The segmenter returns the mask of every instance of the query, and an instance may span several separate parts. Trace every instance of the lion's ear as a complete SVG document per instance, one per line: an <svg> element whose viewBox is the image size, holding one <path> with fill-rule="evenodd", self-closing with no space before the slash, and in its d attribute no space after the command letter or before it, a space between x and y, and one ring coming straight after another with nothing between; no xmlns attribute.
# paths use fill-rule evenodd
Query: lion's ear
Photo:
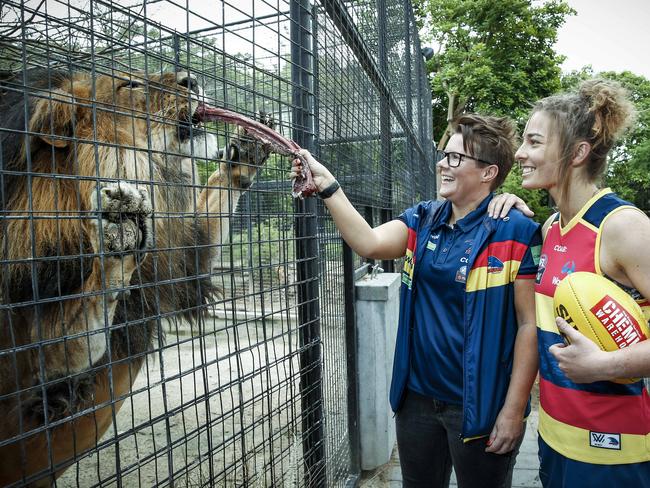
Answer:
<svg viewBox="0 0 650 488"><path fill-rule="evenodd" d="M74 135L74 125L81 115L82 110L79 104L79 99L87 98L86 90L76 86L73 91L71 86L69 91L59 88L55 89L48 93L46 97L41 98L36 102L30 122L30 130L47 143L55 147L62 148L68 146L70 141L59 136L68 138Z"/></svg>

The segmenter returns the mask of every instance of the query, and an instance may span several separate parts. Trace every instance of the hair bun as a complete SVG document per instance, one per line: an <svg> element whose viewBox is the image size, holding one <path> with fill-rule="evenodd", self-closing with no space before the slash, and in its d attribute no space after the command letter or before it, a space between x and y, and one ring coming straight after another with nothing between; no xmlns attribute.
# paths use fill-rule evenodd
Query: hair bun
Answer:
<svg viewBox="0 0 650 488"><path fill-rule="evenodd" d="M627 91L616 81L598 78L587 80L581 83L578 90L579 94L589 101L589 112L594 115L593 136L595 140L601 140L608 146L626 129L631 126L634 120L635 110L633 104L629 101Z"/></svg>

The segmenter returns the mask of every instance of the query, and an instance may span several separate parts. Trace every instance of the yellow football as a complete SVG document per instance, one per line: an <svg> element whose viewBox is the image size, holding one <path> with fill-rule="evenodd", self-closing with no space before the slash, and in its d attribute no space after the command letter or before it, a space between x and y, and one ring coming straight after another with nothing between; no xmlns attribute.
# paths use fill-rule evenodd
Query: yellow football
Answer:
<svg viewBox="0 0 650 488"><path fill-rule="evenodd" d="M647 339L650 335L648 323L640 307L632 297L610 280L598 274L587 272L576 272L567 275L557 286L554 296L554 307L556 316L562 317L573 327L599 346L601 350L610 351L624 348ZM640 380L631 378L614 380L619 383L631 383ZM563 339L568 343L568 337Z"/></svg>

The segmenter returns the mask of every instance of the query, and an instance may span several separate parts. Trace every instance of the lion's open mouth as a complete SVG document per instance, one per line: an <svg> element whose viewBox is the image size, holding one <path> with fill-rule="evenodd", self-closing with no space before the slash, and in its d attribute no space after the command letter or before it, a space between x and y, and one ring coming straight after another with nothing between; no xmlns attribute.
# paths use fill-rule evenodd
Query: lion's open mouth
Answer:
<svg viewBox="0 0 650 488"><path fill-rule="evenodd" d="M191 139L195 139L200 136L205 136L205 131L203 125L203 120L200 115L198 110L195 110L193 114L190 114L189 110L183 109L178 113L178 136L181 143L186 143Z"/></svg>
<svg viewBox="0 0 650 488"><path fill-rule="evenodd" d="M194 113L191 118L191 124L195 127L201 127L203 121L199 112L198 107L197 109Z"/></svg>

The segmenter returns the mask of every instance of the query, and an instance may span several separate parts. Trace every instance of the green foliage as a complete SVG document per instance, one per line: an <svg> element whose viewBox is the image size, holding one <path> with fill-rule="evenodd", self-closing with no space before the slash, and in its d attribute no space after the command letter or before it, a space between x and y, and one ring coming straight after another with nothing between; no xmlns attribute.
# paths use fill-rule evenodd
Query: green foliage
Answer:
<svg viewBox="0 0 650 488"><path fill-rule="evenodd" d="M434 136L441 141L449 119L463 112L479 112L497 115L507 115L523 121L531 102L560 89L560 67L563 57L556 54L553 48L559 27L564 23L566 16L575 13L563 0L553 0L543 3L527 0L415 0L416 17L426 33L423 37L438 47L438 51L427 63L434 100Z"/></svg>
<svg viewBox="0 0 650 488"><path fill-rule="evenodd" d="M613 150L608 172L604 183L624 198L632 202L640 208L646 211L650 211L650 80L627 71L622 73L602 72L601 76L617 80L628 89L631 98L637 108L637 119L635 124Z"/></svg>

